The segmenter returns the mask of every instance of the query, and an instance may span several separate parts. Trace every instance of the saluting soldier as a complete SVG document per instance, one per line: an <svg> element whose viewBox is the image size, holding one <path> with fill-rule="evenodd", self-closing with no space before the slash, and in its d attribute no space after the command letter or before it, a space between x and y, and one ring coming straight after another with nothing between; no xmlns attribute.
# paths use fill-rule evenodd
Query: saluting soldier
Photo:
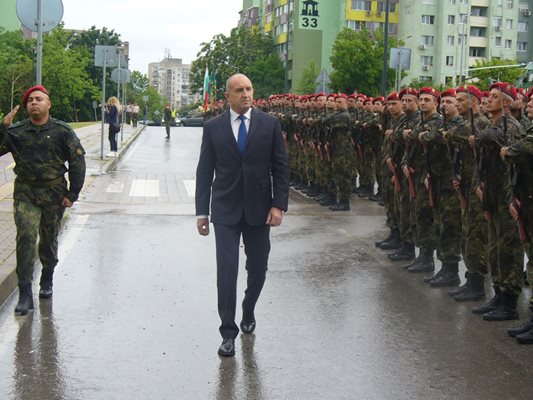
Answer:
<svg viewBox="0 0 533 400"><path fill-rule="evenodd" d="M32 285L37 237L40 238L38 253L42 265L39 298L51 298L53 291L53 280L54 270L58 262L58 235L65 208L71 207L77 199L82 188L85 176L85 152L75 132L65 123L50 117L51 103L48 92L43 86L33 86L25 92L22 99L22 105L26 108L29 118L12 125L19 106L15 107L4 119L0 127L0 154L11 152L16 164L14 170L16 176L14 184L14 218L17 231L16 241L17 273L19 293L19 300L15 309L15 314L24 315L34 308ZM64 175L68 172L69 181L68 185Z"/></svg>

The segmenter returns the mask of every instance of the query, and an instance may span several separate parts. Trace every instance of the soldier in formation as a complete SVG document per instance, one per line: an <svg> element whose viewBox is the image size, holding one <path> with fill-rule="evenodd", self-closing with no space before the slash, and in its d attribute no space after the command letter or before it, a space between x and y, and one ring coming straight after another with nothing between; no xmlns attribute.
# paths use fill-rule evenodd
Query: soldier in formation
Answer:
<svg viewBox="0 0 533 400"><path fill-rule="evenodd" d="M478 301L486 298L485 283L490 278L494 293L487 302L471 309L487 321L518 320L517 301L524 285L524 252L533 259L533 149L533 90L523 93L507 83L497 82L486 93L471 84L439 92L430 86L417 90L410 88L391 93L385 98L372 98L359 93L351 94L274 95L258 102L258 106L280 118L287 146L293 187L334 211L350 211L350 192L377 202L385 207L387 227L391 230L386 238L375 243L378 248L389 251L390 260L407 262L403 267L410 273L432 273L423 279L431 288L450 287L448 294L457 302ZM508 333L520 343L533 344L533 317L520 325L508 329ZM465 282L460 286L459 263L462 259L466 267ZM529 281L533 280L533 260L527 263ZM440 267L435 274L436 260Z"/></svg>

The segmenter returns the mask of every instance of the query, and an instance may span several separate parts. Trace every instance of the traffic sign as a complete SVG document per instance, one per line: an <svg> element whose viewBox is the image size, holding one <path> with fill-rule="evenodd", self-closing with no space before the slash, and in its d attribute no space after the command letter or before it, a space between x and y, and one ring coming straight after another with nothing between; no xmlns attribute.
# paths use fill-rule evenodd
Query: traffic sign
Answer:
<svg viewBox="0 0 533 400"><path fill-rule="evenodd" d="M17 0L16 7L17 16L24 27L34 32L38 32L38 28L39 24L38 20L39 4L38 5L39 0ZM63 5L61 0L42 0L42 32L46 32L50 31L54 28L61 22L63 15Z"/></svg>

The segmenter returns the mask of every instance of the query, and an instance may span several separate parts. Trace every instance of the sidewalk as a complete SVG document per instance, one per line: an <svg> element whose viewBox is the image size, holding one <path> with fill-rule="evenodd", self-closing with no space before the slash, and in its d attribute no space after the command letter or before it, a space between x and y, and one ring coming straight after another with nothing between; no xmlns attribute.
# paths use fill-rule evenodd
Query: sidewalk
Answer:
<svg viewBox="0 0 533 400"><path fill-rule="evenodd" d="M10 153L0 157L0 285L0 307L17 286L15 245L16 229L14 224L12 206L13 200L12 196L15 176L13 172L14 163ZM121 141L121 133L118 133L119 150L116 157L108 157L109 149L109 142L107 138L108 124L105 125L104 134L104 158L101 160L101 126L99 123L75 130L86 152L86 161L87 169L85 183L82 192L89 187L97 176L105 173L114 167L118 161L144 129L144 125L139 124L137 128L124 124L124 128ZM68 208L64 218L69 218Z"/></svg>

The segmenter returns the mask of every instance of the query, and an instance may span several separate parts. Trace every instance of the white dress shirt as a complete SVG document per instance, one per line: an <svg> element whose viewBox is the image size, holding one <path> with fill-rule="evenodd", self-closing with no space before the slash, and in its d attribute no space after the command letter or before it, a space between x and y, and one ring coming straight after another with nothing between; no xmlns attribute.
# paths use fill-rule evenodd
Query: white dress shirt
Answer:
<svg viewBox="0 0 533 400"><path fill-rule="evenodd" d="M233 109L230 108L230 118L233 134L235 138L236 142L238 142L238 134L239 128L241 124L241 120L239 117L241 114L236 113ZM244 122L245 123L247 135L249 131L251 112L251 107L244 115L246 118Z"/></svg>

